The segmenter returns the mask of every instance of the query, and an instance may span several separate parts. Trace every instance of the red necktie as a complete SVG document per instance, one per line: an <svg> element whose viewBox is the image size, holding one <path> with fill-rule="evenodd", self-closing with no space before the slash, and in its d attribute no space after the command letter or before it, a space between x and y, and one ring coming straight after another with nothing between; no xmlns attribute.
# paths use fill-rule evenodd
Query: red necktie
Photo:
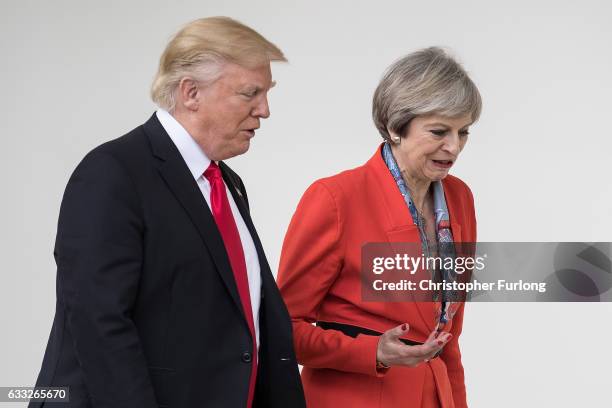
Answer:
<svg viewBox="0 0 612 408"><path fill-rule="evenodd" d="M257 344L250 297L246 264L242 245L236 224L228 199L225 186L220 169L214 161L211 161L209 167L205 170L204 175L211 185L211 210L218 228L221 234L233 272L239 295L252 337L253 341L252 362L252 367L249 385L248 402L246 407L251 407L253 400L256 380L257 368Z"/></svg>

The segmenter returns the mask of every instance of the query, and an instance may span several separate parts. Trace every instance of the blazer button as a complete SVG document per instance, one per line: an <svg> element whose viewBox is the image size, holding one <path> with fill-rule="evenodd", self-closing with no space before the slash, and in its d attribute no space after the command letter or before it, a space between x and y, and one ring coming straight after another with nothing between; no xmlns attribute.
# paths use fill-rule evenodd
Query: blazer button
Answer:
<svg viewBox="0 0 612 408"><path fill-rule="evenodd" d="M241 358L244 363L250 363L252 360L252 356L250 352L246 351L242 353Z"/></svg>

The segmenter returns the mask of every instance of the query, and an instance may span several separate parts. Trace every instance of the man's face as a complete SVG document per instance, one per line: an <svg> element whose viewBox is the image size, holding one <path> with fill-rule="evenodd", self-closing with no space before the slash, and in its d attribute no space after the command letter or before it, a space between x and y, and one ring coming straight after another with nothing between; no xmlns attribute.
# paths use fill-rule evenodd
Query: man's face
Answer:
<svg viewBox="0 0 612 408"><path fill-rule="evenodd" d="M271 76L270 63L251 69L228 62L224 67L220 78L210 85L198 88L198 100L197 109L194 113L193 124L197 130L192 135L211 160L224 160L245 153L249 148L251 139L260 125L260 119L269 117L270 113L267 98L267 93L274 85Z"/></svg>

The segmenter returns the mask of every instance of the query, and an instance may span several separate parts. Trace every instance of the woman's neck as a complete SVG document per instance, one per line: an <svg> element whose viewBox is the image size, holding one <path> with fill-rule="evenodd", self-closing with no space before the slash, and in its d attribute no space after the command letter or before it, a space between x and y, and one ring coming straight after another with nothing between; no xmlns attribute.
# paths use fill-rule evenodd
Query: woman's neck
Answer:
<svg viewBox="0 0 612 408"><path fill-rule="evenodd" d="M427 180L417 179L419 178L412 177L408 171L401 167L400 168L404 181L405 181L410 192L411 198L414 204L417 209L422 215L426 212L426 208L429 202L428 199L429 188L431 184L431 182Z"/></svg>
<svg viewBox="0 0 612 408"><path fill-rule="evenodd" d="M429 188L432 181L417 177L414 174L403 161L401 155L391 149L395 158L404 180L410 192L411 198L418 211L422 214L426 211L426 207L428 203L428 198Z"/></svg>

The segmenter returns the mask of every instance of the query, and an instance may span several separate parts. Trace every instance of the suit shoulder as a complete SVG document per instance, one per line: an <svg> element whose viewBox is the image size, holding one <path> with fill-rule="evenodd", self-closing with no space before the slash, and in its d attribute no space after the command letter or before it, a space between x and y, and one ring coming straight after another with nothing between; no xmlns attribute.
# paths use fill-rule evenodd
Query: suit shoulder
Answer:
<svg viewBox="0 0 612 408"><path fill-rule="evenodd" d="M110 155L121 161L138 159L140 156L144 157L150 150L148 141L142 125L135 128L129 132L115 139L106 142L96 147L90 151L86 157L90 155L105 154Z"/></svg>
<svg viewBox="0 0 612 408"><path fill-rule="evenodd" d="M346 197L354 197L363 191L363 180L365 176L364 165L351 169L345 170L337 174L321 178L314 181L308 188L303 196L323 195L331 198L337 207L344 207L348 202Z"/></svg>
<svg viewBox="0 0 612 408"><path fill-rule="evenodd" d="M94 148L86 154L76 167L70 177L70 181L74 181L78 179L86 179L92 182L116 182L120 180L124 183L131 179L131 184L138 178L137 174L142 170L144 163L151 159L150 149L148 145L148 141L141 125L118 138L108 141Z"/></svg>
<svg viewBox="0 0 612 408"><path fill-rule="evenodd" d="M133 167L135 165L141 165L150 155L150 149L148 140L141 125L119 137L101 144L91 150L86 154L77 167L77 170L84 165L91 165L100 162L108 161L111 159L119 164L126 169Z"/></svg>
<svg viewBox="0 0 612 408"><path fill-rule="evenodd" d="M358 188L359 180L365 177L366 172L365 169L365 165L361 165L361 166L343 171L334 175L329 176L318 179L313 184L317 184L325 185L329 189L334 190L345 190L352 187Z"/></svg>

